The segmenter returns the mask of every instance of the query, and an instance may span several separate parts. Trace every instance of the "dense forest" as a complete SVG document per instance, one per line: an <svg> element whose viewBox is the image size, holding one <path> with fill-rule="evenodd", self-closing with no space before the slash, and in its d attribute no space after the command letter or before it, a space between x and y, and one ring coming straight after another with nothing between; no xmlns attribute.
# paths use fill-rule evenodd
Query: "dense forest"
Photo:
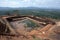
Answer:
<svg viewBox="0 0 60 40"><path fill-rule="evenodd" d="M42 17L47 17L51 18L60 19L60 10L58 9L45 9L33 8L34 9L30 8L29 9L27 8L22 8L24 9L20 8L22 9L16 9L4 10L0 10L0 15L9 15L16 14L20 15L18 14L23 15L30 15Z"/></svg>

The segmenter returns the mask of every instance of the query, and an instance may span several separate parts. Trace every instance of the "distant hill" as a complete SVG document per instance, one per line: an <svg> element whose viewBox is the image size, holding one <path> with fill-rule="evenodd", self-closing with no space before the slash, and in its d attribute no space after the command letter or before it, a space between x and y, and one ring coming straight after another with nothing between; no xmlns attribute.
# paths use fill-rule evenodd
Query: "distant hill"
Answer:
<svg viewBox="0 0 60 40"><path fill-rule="evenodd" d="M22 15L32 15L42 17L40 16L44 17L48 17L53 18L60 19L60 9L53 9L47 8L43 8L31 7L26 7L14 8L4 7L0 7L0 15L5 15L9 13L10 14L16 13Z"/></svg>
<svg viewBox="0 0 60 40"><path fill-rule="evenodd" d="M44 8L32 7L24 7L16 8L4 7L0 7L0 10L24 10L22 9L27 10L25 9L34 10L45 10L49 11L56 10L54 11L60 10L60 9L56 9L48 8Z"/></svg>
<svg viewBox="0 0 60 40"><path fill-rule="evenodd" d="M8 10L12 8L4 7L0 7L0 10Z"/></svg>

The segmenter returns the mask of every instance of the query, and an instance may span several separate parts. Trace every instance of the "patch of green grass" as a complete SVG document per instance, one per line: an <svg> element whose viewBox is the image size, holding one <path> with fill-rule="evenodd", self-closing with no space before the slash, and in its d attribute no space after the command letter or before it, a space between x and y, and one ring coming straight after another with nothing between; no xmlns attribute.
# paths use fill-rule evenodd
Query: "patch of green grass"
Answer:
<svg viewBox="0 0 60 40"><path fill-rule="evenodd" d="M42 40L39 38L34 38L34 40Z"/></svg>

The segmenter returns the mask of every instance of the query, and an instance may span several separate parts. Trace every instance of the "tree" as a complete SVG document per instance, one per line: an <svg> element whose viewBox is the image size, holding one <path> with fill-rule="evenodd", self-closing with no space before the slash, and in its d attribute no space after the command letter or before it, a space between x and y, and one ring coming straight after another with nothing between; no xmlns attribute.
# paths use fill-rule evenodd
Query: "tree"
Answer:
<svg viewBox="0 0 60 40"><path fill-rule="evenodd" d="M19 10L13 10L13 14L17 15L21 15L19 13Z"/></svg>
<svg viewBox="0 0 60 40"><path fill-rule="evenodd" d="M10 15L9 10L8 12L7 10L6 15Z"/></svg>

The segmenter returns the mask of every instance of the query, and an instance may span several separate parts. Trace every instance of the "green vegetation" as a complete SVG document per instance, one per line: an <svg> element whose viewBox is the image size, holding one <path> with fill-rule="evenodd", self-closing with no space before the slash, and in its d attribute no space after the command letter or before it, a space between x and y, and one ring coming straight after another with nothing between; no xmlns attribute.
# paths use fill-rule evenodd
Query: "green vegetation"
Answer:
<svg viewBox="0 0 60 40"><path fill-rule="evenodd" d="M11 14L9 15L13 14L17 14L20 15L18 14L23 15L32 15L42 17L46 17L51 18L60 19L60 10L56 9L58 10L54 10L50 9L51 10L47 9L18 9L20 10L17 9L15 10L11 10L3 11L5 10L1 11L0 9L0 15L6 15Z"/></svg>
<svg viewBox="0 0 60 40"><path fill-rule="evenodd" d="M33 30L35 27L39 27L39 25L31 20L27 19L27 20L22 21L22 23L26 23L27 25L27 27L31 27Z"/></svg>
<svg viewBox="0 0 60 40"><path fill-rule="evenodd" d="M42 40L39 38L35 37L34 40Z"/></svg>

